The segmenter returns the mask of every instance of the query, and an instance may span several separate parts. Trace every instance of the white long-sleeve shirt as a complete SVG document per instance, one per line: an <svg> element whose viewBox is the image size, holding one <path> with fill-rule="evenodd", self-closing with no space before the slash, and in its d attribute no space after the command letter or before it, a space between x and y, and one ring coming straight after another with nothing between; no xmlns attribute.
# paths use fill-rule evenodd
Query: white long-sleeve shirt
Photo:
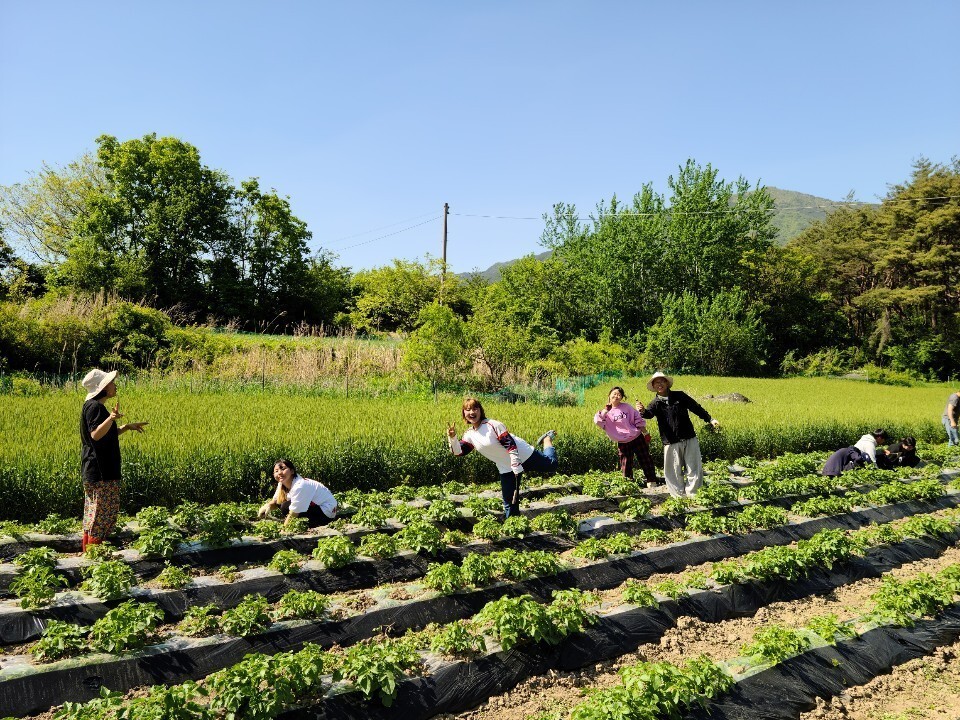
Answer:
<svg viewBox="0 0 960 720"><path fill-rule="evenodd" d="M291 481L291 487L288 493L288 499L290 503L289 512L293 514L298 514L306 512L312 503L318 505L328 518L337 518L338 503L330 490L320 482L297 475ZM274 497L275 503L279 494L279 485L278 490Z"/></svg>
<svg viewBox="0 0 960 720"><path fill-rule="evenodd" d="M870 457L870 461L874 464L876 464L876 458L877 440L872 434L868 433L863 435L854 446Z"/></svg>
<svg viewBox="0 0 960 720"><path fill-rule="evenodd" d="M534 448L521 438L511 435L503 423L487 418L475 429L471 427L464 432L461 439L448 438L450 447L454 455L462 455L474 450L495 463L500 474L512 472L518 474L523 472L522 464L533 454Z"/></svg>

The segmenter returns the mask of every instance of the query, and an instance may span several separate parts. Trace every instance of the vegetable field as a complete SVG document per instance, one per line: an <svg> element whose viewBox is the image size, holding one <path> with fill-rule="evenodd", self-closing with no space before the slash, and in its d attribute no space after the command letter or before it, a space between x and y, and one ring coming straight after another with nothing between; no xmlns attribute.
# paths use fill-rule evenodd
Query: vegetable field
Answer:
<svg viewBox="0 0 960 720"><path fill-rule="evenodd" d="M430 399L387 397L328 398L299 396L277 390L255 393L168 391L121 385L118 399L127 420L149 420L146 433L122 437L125 509L132 511L157 502L171 507L185 500L208 503L256 499L267 491L272 460L284 455L294 459L307 476L322 478L336 493L351 488L384 488L403 483L422 485L454 480L468 483L492 479L490 465L472 456L462 460L450 456L443 440L444 423L459 419L460 396L441 396L438 403ZM739 378L683 377L676 386L695 395L722 424L722 433L700 435L706 458L769 457L784 453L834 449L854 442L864 431L880 425L894 436L907 433L936 442L942 433L938 418L952 387L935 385L919 388L892 387L837 379L762 380ZM68 391L36 397L3 396L0 400L0 518L39 520L53 507L78 514L82 503L79 475L78 416L83 397ZM488 415L503 420L514 433L531 441L548 428L557 428L561 470L570 474L617 466L613 445L591 424L592 413L605 402L606 386L588 390L585 407L563 408L487 403ZM650 397L641 378L621 380L631 400ZM704 398L739 391L753 402L741 405ZM660 454L658 435L654 432L654 457Z"/></svg>
<svg viewBox="0 0 960 720"><path fill-rule="evenodd" d="M521 515L502 521L497 487L456 482L343 493L343 515L334 525L310 531L255 517L255 506L239 503L143 507L111 540L80 555L75 519L52 517L30 526L7 522L0 530L0 706L5 714L62 720L335 718L532 717L542 720L682 717L793 718L840 702L857 688L925 662L949 668L960 631L960 476L960 451L941 445L921 445L927 465L914 470L856 470L834 479L818 475L825 453L783 454L771 461L745 456L708 463L708 482L695 499L672 498L611 472L556 475L526 489Z"/></svg>

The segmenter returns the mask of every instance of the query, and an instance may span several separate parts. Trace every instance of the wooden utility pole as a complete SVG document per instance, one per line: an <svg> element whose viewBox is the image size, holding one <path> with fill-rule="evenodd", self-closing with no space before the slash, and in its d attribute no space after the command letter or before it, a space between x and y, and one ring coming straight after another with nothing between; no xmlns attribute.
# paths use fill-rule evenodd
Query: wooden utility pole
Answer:
<svg viewBox="0 0 960 720"><path fill-rule="evenodd" d="M445 282L447 267L447 236L449 207L448 203L444 203L443 210L442 235L442 257L441 280L441 299Z"/></svg>

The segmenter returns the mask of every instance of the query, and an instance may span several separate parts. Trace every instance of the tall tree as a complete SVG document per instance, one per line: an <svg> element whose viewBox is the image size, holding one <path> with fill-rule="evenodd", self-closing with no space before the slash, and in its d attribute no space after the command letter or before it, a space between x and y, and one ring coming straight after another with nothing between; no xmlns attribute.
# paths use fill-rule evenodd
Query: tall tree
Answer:
<svg viewBox="0 0 960 720"><path fill-rule="evenodd" d="M202 165L198 149L176 138L158 138L151 134L138 139L121 142L114 137L105 135L97 139L97 158L106 175L107 187L88 194L75 225L77 238L69 252L90 252L89 243L97 252L116 255L124 269L121 275L127 285L114 288L128 295L139 290L166 308L179 302L195 313L206 308L202 274L205 255L229 240L233 230L230 221L230 206L233 190L226 176Z"/></svg>
<svg viewBox="0 0 960 720"><path fill-rule="evenodd" d="M92 154L87 153L61 169L44 163L39 171L31 174L26 181L9 186L0 186L0 214L12 245L32 255L43 264L56 264L66 259L70 242L74 236L74 222L83 209L90 193L106 191L107 180L103 169Z"/></svg>

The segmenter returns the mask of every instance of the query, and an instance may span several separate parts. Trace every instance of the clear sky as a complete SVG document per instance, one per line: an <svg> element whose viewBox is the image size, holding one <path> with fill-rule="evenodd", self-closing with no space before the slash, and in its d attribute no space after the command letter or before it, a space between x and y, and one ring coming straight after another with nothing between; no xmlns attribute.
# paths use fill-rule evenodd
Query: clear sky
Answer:
<svg viewBox="0 0 960 720"><path fill-rule="evenodd" d="M313 231L313 247L337 252L340 264L359 269L440 252L442 205L450 203L448 260L459 273L540 250L541 215L557 202L575 202L583 215L612 194L628 199L648 181L660 190L688 157L717 168L726 180L737 178L838 200L852 190L860 201L882 198L889 184L905 181L918 156L945 163L960 152L960 3L953 0L619 2L327 2L220 0L147 2L0 0L0 185L22 181L43 162L64 165L92 148L101 133L127 140L149 133L176 136L197 146L206 165L226 172L236 183L252 175L291 199L293 210Z"/></svg>

